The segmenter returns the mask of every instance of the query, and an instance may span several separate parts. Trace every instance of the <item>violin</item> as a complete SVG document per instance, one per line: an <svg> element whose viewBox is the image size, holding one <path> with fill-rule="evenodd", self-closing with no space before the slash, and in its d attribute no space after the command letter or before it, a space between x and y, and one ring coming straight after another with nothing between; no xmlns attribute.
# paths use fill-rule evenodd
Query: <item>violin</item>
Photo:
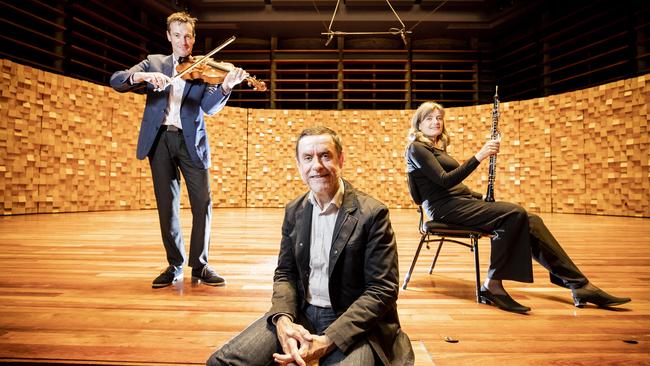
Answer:
<svg viewBox="0 0 650 366"><path fill-rule="evenodd" d="M183 74L181 78L185 80L192 80L199 79L211 84L221 84L229 71L233 70L235 66L233 64L225 62L216 62L208 57L208 60L202 62L187 73ZM176 71L180 74L202 59L203 56L190 56L176 67ZM264 81L260 81L251 75L246 78L248 85L257 91L266 91L267 87Z"/></svg>

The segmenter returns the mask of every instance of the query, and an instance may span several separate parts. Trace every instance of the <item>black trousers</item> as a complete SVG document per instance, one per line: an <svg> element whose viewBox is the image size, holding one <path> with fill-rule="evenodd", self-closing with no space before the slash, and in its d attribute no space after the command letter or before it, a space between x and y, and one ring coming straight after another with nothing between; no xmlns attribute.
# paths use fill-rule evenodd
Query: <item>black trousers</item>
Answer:
<svg viewBox="0 0 650 366"><path fill-rule="evenodd" d="M189 266L199 269L208 263L212 209L211 194L208 169L196 167L192 162L186 147L182 131L165 131L162 127L149 156L162 238L169 264L179 267L183 266L185 259L185 250L179 215L181 194L180 181L180 172L186 181L193 219L190 243Z"/></svg>
<svg viewBox="0 0 650 366"><path fill-rule="evenodd" d="M499 280L511 280L523 282L533 282L532 257L549 271L552 283L568 288L579 288L585 285L588 281L568 255L563 249L538 215L528 213L525 209L518 205L506 202L487 202L470 197L454 197L433 205L425 201L423 205L429 217L439 222L468 226L496 234L491 241L490 265L487 276L492 279Z"/></svg>

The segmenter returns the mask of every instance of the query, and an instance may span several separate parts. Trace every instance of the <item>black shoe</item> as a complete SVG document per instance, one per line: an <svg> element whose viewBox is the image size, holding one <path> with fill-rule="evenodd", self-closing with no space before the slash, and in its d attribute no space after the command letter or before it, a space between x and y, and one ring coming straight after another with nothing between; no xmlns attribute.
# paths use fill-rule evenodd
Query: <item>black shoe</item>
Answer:
<svg viewBox="0 0 650 366"><path fill-rule="evenodd" d="M207 285L214 286L224 286L226 283L225 279L217 274L217 272L208 265L205 265L202 269L198 271L195 269L192 270L192 277L197 279L201 282Z"/></svg>
<svg viewBox="0 0 650 366"><path fill-rule="evenodd" d="M183 272L182 267L176 267L170 264L159 276L155 278L152 284L152 288L160 288L165 287L171 285L183 277Z"/></svg>
<svg viewBox="0 0 650 366"><path fill-rule="evenodd" d="M500 309L512 312L519 313L525 313L531 310L530 307L524 306L518 303L508 295L500 295L492 294L489 290L482 286L481 285L480 294L480 302L485 304L494 305Z"/></svg>
<svg viewBox="0 0 650 366"><path fill-rule="evenodd" d="M601 307L609 307L623 304L631 301L631 299L627 297L616 297L609 294L593 285L589 284L577 289L572 289L574 304L576 307L581 308L589 302Z"/></svg>

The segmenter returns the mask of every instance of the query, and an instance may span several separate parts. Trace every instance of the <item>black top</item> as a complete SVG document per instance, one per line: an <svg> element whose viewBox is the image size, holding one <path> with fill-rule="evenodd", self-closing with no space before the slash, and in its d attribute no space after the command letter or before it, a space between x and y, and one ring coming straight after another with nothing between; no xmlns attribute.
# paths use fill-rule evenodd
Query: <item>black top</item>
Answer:
<svg viewBox="0 0 650 366"><path fill-rule="evenodd" d="M418 204L428 201L428 206L434 205L437 201L452 197L482 198L480 194L469 189L462 181L478 167L480 163L474 156L468 159L461 165L444 151L419 141L415 141L409 145L406 151L406 163L411 187L416 187L420 202L414 197Z"/></svg>

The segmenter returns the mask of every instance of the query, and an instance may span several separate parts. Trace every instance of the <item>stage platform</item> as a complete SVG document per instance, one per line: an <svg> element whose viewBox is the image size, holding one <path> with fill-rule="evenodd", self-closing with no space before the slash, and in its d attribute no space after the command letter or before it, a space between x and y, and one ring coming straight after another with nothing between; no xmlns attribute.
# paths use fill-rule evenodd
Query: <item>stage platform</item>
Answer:
<svg viewBox="0 0 650 366"><path fill-rule="evenodd" d="M192 282L188 267L184 281L164 289L151 289L151 281L166 265L155 210L0 216L0 362L7 364L170 365L200 365L217 348L265 312L270 306L273 272L277 258L283 209L214 209L210 262L228 281L227 287L214 288ZM544 365L650 365L650 219L589 215L541 214L545 221L569 254L594 284L616 295L632 297L633 301L616 309L574 308L569 291L550 284L546 271L536 263L534 284L504 283L513 297L533 310L527 315L512 314L475 302L473 256L466 248L452 245L444 247L433 275L427 273L435 248L423 250L407 290L401 290L398 305L402 326L412 340L418 366L497 365L501 366ZM412 209L390 210L397 237L401 282L412 259L418 240L416 211ZM483 279L489 258L489 241L480 241ZM189 235L191 213L183 209L183 226L186 239ZM446 342L447 337L459 342Z"/></svg>

